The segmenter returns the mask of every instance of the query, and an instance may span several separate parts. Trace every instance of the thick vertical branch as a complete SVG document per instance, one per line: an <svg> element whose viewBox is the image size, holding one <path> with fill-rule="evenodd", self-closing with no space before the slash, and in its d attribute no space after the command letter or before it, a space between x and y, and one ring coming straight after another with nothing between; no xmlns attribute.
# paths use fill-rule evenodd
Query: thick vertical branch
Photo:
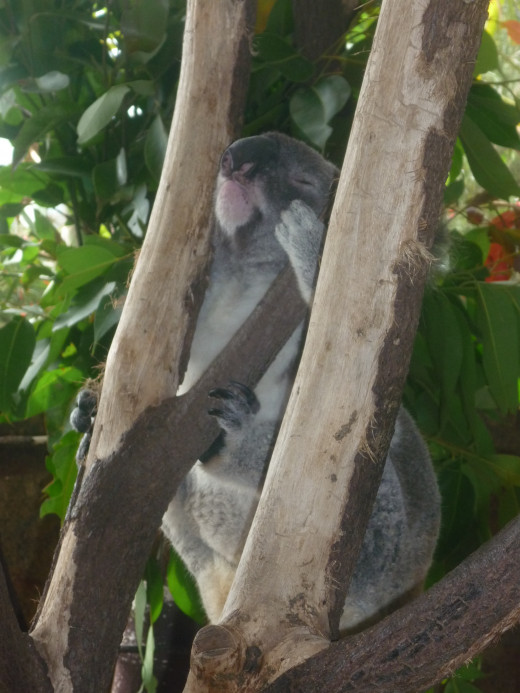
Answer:
<svg viewBox="0 0 520 693"><path fill-rule="evenodd" d="M236 133L245 98L249 63L249 34L253 21L253 0L191 0L188 5L178 96L163 171L145 242L136 268L119 327L108 356L105 379L85 477L77 506L82 511L71 515L62 533L59 551L32 636L49 669L49 674L56 691L105 691L126 618L147 555L142 546L150 546L157 528L156 513L139 516L139 508L154 502L150 489L131 485L131 469L124 469L124 461L113 455L123 434L146 408L175 393L183 366L183 345L193 325L204 286L204 269L208 258L211 199L219 154ZM134 502L135 525L120 526L115 498L100 496L96 505L89 508L87 492L102 478L109 489L117 474L128 474L125 500ZM92 483L92 469L98 475ZM136 539L136 547L127 545Z"/></svg>
<svg viewBox="0 0 520 693"><path fill-rule="evenodd" d="M217 678L225 690L254 690L326 645L328 634L334 630L377 489L409 361L445 178L463 111L487 9L487 0L427 0L408 2L404 13L402 0L387 0L383 5L332 214L304 353L255 518L224 613L224 626L201 632L195 643L193 667L187 690L211 690Z"/></svg>

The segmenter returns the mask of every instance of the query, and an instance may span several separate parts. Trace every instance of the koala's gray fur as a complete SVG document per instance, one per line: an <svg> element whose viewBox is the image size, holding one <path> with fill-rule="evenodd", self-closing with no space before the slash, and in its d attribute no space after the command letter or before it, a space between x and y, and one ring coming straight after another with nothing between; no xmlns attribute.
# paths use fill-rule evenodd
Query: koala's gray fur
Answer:
<svg viewBox="0 0 520 693"><path fill-rule="evenodd" d="M281 134L271 133L234 142L223 155L216 184L214 254L209 286L197 323L188 369L180 391L187 391L234 334L287 262L292 262L304 300L311 300L324 228L320 219L328 205L331 186L338 173L336 168L307 146ZM218 406L209 412L217 417L224 432L224 446L204 462L198 461L186 477L163 518L163 530L196 579L210 621L219 619L257 504L270 454L293 377L293 365L300 347L301 327L291 338L257 386L254 395L238 383L212 393ZM439 528L440 508L438 489L426 447L408 414L400 409L381 484L339 627L349 630L369 620L407 594L420 587L431 562Z"/></svg>

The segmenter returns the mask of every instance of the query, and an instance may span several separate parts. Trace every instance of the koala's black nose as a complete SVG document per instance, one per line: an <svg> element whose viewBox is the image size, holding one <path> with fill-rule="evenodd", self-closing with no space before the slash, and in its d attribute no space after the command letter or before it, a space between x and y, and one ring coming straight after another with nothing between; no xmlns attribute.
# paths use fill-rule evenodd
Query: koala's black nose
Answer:
<svg viewBox="0 0 520 693"><path fill-rule="evenodd" d="M226 149L222 156L220 164L221 171L224 175L229 176L234 172L242 170L247 166L247 170L251 173L275 165L279 154L279 146L277 141L268 136L262 135L240 139L234 142Z"/></svg>

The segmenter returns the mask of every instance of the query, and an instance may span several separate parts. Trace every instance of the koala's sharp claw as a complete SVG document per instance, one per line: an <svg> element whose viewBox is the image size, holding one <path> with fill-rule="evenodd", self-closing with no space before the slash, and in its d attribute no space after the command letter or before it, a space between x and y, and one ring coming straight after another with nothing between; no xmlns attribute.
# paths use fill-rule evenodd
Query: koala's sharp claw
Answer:
<svg viewBox="0 0 520 693"><path fill-rule="evenodd" d="M210 390L208 394L209 397L220 399L232 399L236 396L228 389L222 388L215 388Z"/></svg>
<svg viewBox="0 0 520 693"><path fill-rule="evenodd" d="M250 408L253 413L258 413L260 406L258 400L253 390L247 386L239 382L231 380L230 383L233 387L240 391L240 392L245 398Z"/></svg>
<svg viewBox="0 0 520 693"><path fill-rule="evenodd" d="M209 392L209 396L220 401L220 406L208 410L209 415L216 417L219 421L222 428L228 432L235 431L243 427L245 421L260 410L260 405L256 396L250 388L236 381L231 381L228 388L214 388Z"/></svg>
<svg viewBox="0 0 520 693"><path fill-rule="evenodd" d="M226 410L214 408L208 410L208 414L218 419L223 430L230 429L236 430L241 428L243 421L241 416L236 413Z"/></svg>

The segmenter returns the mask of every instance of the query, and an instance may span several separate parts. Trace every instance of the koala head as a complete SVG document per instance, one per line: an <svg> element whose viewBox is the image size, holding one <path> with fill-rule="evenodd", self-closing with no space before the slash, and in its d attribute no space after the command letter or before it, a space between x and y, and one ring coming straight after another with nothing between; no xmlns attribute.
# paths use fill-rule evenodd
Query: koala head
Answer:
<svg viewBox="0 0 520 693"><path fill-rule="evenodd" d="M327 208L332 184L338 173L336 167L307 145L280 133L269 133L237 140L226 149L221 158L216 188L215 210L218 223L224 234L230 236L245 228L274 228L280 219L281 212L286 209L293 200L302 200L313 209L318 216Z"/></svg>

